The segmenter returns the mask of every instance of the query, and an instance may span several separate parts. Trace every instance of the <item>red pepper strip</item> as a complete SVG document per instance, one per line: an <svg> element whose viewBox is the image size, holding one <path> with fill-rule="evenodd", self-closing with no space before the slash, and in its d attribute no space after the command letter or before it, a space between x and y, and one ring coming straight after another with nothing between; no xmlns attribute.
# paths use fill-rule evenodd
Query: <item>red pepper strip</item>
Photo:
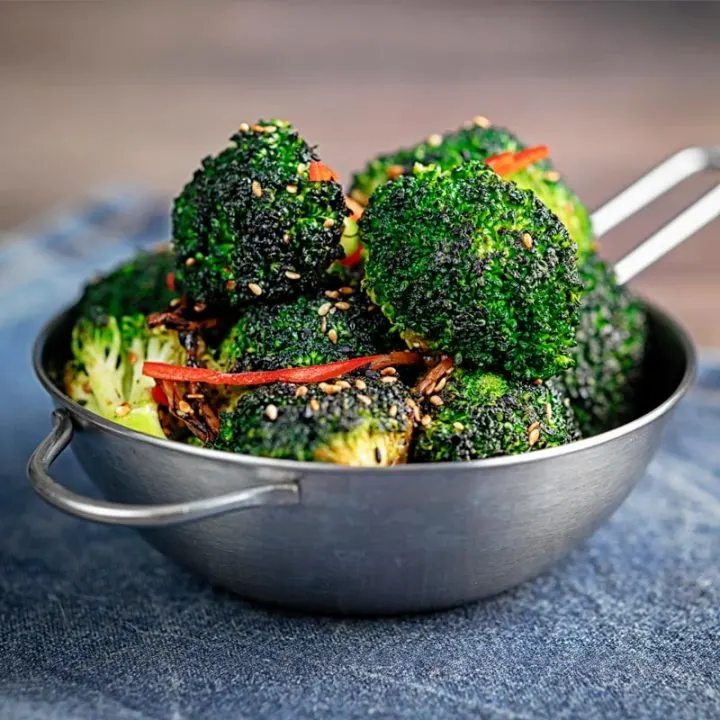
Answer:
<svg viewBox="0 0 720 720"><path fill-rule="evenodd" d="M311 161L309 168L309 180L313 182L335 181L339 181L339 175L327 165L317 161Z"/></svg>
<svg viewBox="0 0 720 720"><path fill-rule="evenodd" d="M159 405L166 407L170 405L167 396L162 388L158 383L153 388L151 392L153 400Z"/></svg>
<svg viewBox="0 0 720 720"><path fill-rule="evenodd" d="M361 243L358 248L350 255L346 257L339 260L338 262L345 267L353 267L359 263L362 259L362 253L363 247Z"/></svg>
<svg viewBox="0 0 720 720"><path fill-rule="evenodd" d="M422 359L418 353L401 351L382 355L375 355L334 362L316 366L286 368L270 371L258 371L235 373L220 372L205 368L181 366L155 362L144 362L143 374L158 380L181 382L195 382L213 385L240 386L256 386L279 382L298 384L317 383L336 378L366 366L378 370L391 365L405 365L421 363Z"/></svg>
<svg viewBox="0 0 720 720"><path fill-rule="evenodd" d="M169 272L166 277L166 286L170 292L176 292L175 272Z"/></svg>
<svg viewBox="0 0 720 720"><path fill-rule="evenodd" d="M545 145L531 147L517 152L505 152L489 157L485 161L497 174L504 177L516 173L537 162L547 158L549 155L549 148Z"/></svg>

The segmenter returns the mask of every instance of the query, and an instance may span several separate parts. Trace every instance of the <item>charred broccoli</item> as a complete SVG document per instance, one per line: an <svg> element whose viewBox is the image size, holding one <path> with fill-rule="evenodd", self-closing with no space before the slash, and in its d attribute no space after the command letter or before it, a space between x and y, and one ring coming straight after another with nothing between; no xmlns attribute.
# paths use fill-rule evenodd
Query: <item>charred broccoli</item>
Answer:
<svg viewBox="0 0 720 720"><path fill-rule="evenodd" d="M220 347L219 360L221 368L227 371L270 370L287 367L316 365L361 356L385 352L393 348L389 323L377 309L370 310L370 301L356 286L333 284L311 296L302 296L290 301L269 306L255 306L246 310ZM395 347L403 342L396 337Z"/></svg>
<svg viewBox="0 0 720 720"><path fill-rule="evenodd" d="M431 398L429 404L431 422L424 425L416 441L415 458L423 462L460 461L486 458L501 455L512 455L539 449L561 445L579 438L578 428L568 401L556 390L546 386L509 381L498 375L477 371L459 370L449 381L442 391Z"/></svg>
<svg viewBox="0 0 720 720"><path fill-rule="evenodd" d="M456 360L503 371L513 377L531 380L550 378L572 363L569 352L574 345L582 287L576 264L576 247L557 218L531 193L503 180L481 162L468 162L447 172L435 167L416 167L412 173L376 189L360 222L365 248L365 285L370 296L410 346L442 350L456 355Z"/></svg>
<svg viewBox="0 0 720 720"><path fill-rule="evenodd" d="M354 175L351 187L351 197L362 204L366 204L368 199L378 186L412 171L413 166L418 162L424 165L432 164L447 170L472 160L484 161L491 156L510 151L516 152L526 147L513 133L501 127L491 126L485 118L478 117L457 131L431 137L416 146L381 156L370 162L364 170ZM560 176L549 161L541 161L507 177L523 189L532 191L560 219L577 245L579 255L584 256L593 251L595 243L588 210L570 188L561 181Z"/></svg>
<svg viewBox="0 0 720 720"><path fill-rule="evenodd" d="M151 395L155 382L141 373L145 360L172 363L184 363L185 353L176 334L162 328L148 329L145 312L167 305L171 295L165 284L168 261L167 256L141 255L86 288L78 307L78 317L72 331L71 342L72 357L65 370L65 387L68 395L91 411L132 429L159 437L165 437L158 417L157 404Z"/></svg>
<svg viewBox="0 0 720 720"><path fill-rule="evenodd" d="M406 463L413 427L407 404L408 392L396 378L384 378L390 382L358 374L332 383L304 386L276 383L243 393L237 398L234 408L221 414L219 435L211 447L232 452L286 459L323 462L354 466L385 466Z"/></svg>
<svg viewBox="0 0 720 720"><path fill-rule="evenodd" d="M303 140L289 123L278 119L249 126L244 124L232 138L232 144L216 156L207 157L175 201L172 215L174 251L177 259L178 276L191 298L203 303L238 307L255 301L274 300L296 296L317 286L332 262L344 254L340 243L347 211L341 186L332 179L311 181L311 165L317 158L314 149Z"/></svg>
<svg viewBox="0 0 720 720"><path fill-rule="evenodd" d="M641 374L648 329L646 316L641 303L626 290L618 286L613 272L599 257L587 259L581 271L585 289L580 311L580 323L577 333L577 347L573 354L576 364L550 383L562 389L571 400L574 411L584 436L591 436L613 428L631 419L634 411L635 389Z"/></svg>

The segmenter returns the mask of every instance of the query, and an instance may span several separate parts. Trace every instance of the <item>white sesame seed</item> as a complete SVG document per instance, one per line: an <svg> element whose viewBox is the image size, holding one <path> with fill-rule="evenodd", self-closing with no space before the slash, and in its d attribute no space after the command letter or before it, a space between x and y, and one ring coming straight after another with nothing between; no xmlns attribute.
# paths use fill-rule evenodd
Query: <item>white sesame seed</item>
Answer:
<svg viewBox="0 0 720 720"><path fill-rule="evenodd" d="M287 233L285 233L282 238L283 243L285 244L289 244L290 240L290 235Z"/></svg>
<svg viewBox="0 0 720 720"><path fill-rule="evenodd" d="M460 422L455 422L454 421L453 426L456 431L460 432L464 430L464 425Z"/></svg>
<svg viewBox="0 0 720 720"><path fill-rule="evenodd" d="M437 406L442 406L444 403L441 397L437 395L432 395L429 399L429 401L432 405Z"/></svg>
<svg viewBox="0 0 720 720"><path fill-rule="evenodd" d="M122 417L126 416L130 413L131 409L129 404L126 402L120 405L115 409L115 413L117 417Z"/></svg>
<svg viewBox="0 0 720 720"><path fill-rule="evenodd" d="M307 169L307 165L303 163L299 163L297 166L297 173L300 174L304 173Z"/></svg>
<svg viewBox="0 0 720 720"><path fill-rule="evenodd" d="M350 383L344 380L336 380L335 382L336 386L340 387L344 389L350 389L351 387Z"/></svg>
<svg viewBox="0 0 720 720"><path fill-rule="evenodd" d="M322 304L317 311L320 316L324 316L327 315L330 310L332 306L330 302Z"/></svg>
<svg viewBox="0 0 720 720"><path fill-rule="evenodd" d="M295 393L295 397L303 397L307 395L308 394L308 390L307 386L303 385L299 386L298 386Z"/></svg>
<svg viewBox="0 0 720 720"><path fill-rule="evenodd" d="M185 263L186 267L191 267L196 264L196 260L194 257L190 257L186 259Z"/></svg>
<svg viewBox="0 0 720 720"><path fill-rule="evenodd" d="M490 126L491 122L487 117L481 115L477 115L472 118L473 124L479 127L486 128Z"/></svg>
<svg viewBox="0 0 720 720"><path fill-rule="evenodd" d="M253 180L251 184L252 193L256 197L261 197L263 193L262 187L259 181Z"/></svg>
<svg viewBox="0 0 720 720"><path fill-rule="evenodd" d="M182 414L193 414L192 406L184 400L181 400L178 404L178 408Z"/></svg>
<svg viewBox="0 0 720 720"><path fill-rule="evenodd" d="M333 327L327 332L327 336L331 343L336 344L338 340L338 336L336 331Z"/></svg>
<svg viewBox="0 0 720 720"><path fill-rule="evenodd" d="M380 382L387 384L393 384L397 382L397 377L389 376L385 376L380 378Z"/></svg>
<svg viewBox="0 0 720 720"><path fill-rule="evenodd" d="M387 367L381 370L381 375L384 376L390 376L395 375L397 374L397 370L393 367Z"/></svg>
<svg viewBox="0 0 720 720"><path fill-rule="evenodd" d="M335 221L331 218L327 218L323 223L323 227L327 229L332 227L335 225Z"/></svg>
<svg viewBox="0 0 720 720"><path fill-rule="evenodd" d="M421 420L421 423L423 427L427 427L431 424L432 420L431 416L429 415L424 415Z"/></svg>
<svg viewBox="0 0 720 720"><path fill-rule="evenodd" d="M447 377L442 377L438 382L435 387L435 392L440 392L447 384Z"/></svg>
<svg viewBox="0 0 720 720"><path fill-rule="evenodd" d="M325 296L331 299L337 299L339 296L339 292L334 290L326 290L324 294L325 294Z"/></svg>
<svg viewBox="0 0 720 720"><path fill-rule="evenodd" d="M361 379L356 379L355 382L355 387L359 390L363 391L367 389L367 386L365 382Z"/></svg>
<svg viewBox="0 0 720 720"><path fill-rule="evenodd" d="M371 398L367 396L362 394L358 394L357 397L358 401L359 401L365 405L368 406L372 403L372 399Z"/></svg>
<svg viewBox="0 0 720 720"><path fill-rule="evenodd" d="M547 172L545 176L548 181L555 182L559 181L561 176L559 172L556 170L551 170Z"/></svg>
<svg viewBox="0 0 720 720"><path fill-rule="evenodd" d="M346 286L342 286L344 287L339 288L339 292L344 295L352 295L354 292L353 288Z"/></svg>
<svg viewBox="0 0 720 720"><path fill-rule="evenodd" d="M236 285L236 281L232 280L228 280L225 285L226 289L231 291L235 289L237 284Z"/></svg>
<svg viewBox="0 0 720 720"><path fill-rule="evenodd" d="M547 421L550 422L552 419L552 407L550 403L545 404L545 413Z"/></svg>
<svg viewBox="0 0 720 720"><path fill-rule="evenodd" d="M398 409L396 405L392 405L389 409L388 412L389 416L394 418L397 415Z"/></svg>
<svg viewBox="0 0 720 720"><path fill-rule="evenodd" d="M529 432L528 437L528 443L531 447L535 445L539 440L540 436L540 428L536 428Z"/></svg>
<svg viewBox="0 0 720 720"><path fill-rule="evenodd" d="M309 405L310 409L314 412L318 412L320 408L320 405L318 400L314 398L310 400Z"/></svg>
<svg viewBox="0 0 720 720"><path fill-rule="evenodd" d="M278 418L278 409L274 404L270 404L266 406L265 411L264 411L269 420L274 421Z"/></svg>
<svg viewBox="0 0 720 720"><path fill-rule="evenodd" d="M301 274L293 271L286 271L285 274L286 277L291 280L297 280L301 278Z"/></svg>
<svg viewBox="0 0 720 720"><path fill-rule="evenodd" d="M344 301L340 301L335 304L335 307L339 310L346 311L350 309L350 304Z"/></svg>
<svg viewBox="0 0 720 720"><path fill-rule="evenodd" d="M437 147L441 145L442 141L442 136L439 134L431 134L427 140L427 144L433 147Z"/></svg>
<svg viewBox="0 0 720 720"><path fill-rule="evenodd" d="M254 283L248 283L248 288L254 295L259 296L263 293L262 289L258 284Z"/></svg>
<svg viewBox="0 0 720 720"><path fill-rule="evenodd" d="M293 184L288 184L286 187L287 192L291 194L296 194L298 191L298 186Z"/></svg>
<svg viewBox="0 0 720 720"><path fill-rule="evenodd" d="M250 127L248 124L243 122L243 123L240 124L239 129L240 132L245 132L249 131Z"/></svg>
<svg viewBox="0 0 720 720"><path fill-rule="evenodd" d="M522 238L522 242L526 249L532 249L532 248L534 244L532 237L529 233L523 233Z"/></svg>

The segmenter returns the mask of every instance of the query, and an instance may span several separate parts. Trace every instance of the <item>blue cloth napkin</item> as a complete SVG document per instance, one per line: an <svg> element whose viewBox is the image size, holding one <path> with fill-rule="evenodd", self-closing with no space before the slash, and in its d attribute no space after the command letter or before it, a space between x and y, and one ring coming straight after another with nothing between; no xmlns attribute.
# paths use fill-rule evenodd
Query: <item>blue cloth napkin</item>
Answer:
<svg viewBox="0 0 720 720"><path fill-rule="evenodd" d="M344 620L300 616L269 610L213 589L160 556L130 530L97 526L59 514L32 493L25 478L25 464L32 450L49 429L49 402L31 375L30 346L42 322L76 297L83 279L168 236L168 205L131 192L113 192L82 209L52 217L48 224L0 241L0 373L2 409L0 420L0 718L134 718L423 718L559 719L628 718L689 719L720 717L720 377L720 364L704 363L697 387L676 412L661 450L645 477L614 517L581 549L545 576L496 598L448 612L396 619ZM70 455L64 455L54 468L58 479L84 492L94 492Z"/></svg>

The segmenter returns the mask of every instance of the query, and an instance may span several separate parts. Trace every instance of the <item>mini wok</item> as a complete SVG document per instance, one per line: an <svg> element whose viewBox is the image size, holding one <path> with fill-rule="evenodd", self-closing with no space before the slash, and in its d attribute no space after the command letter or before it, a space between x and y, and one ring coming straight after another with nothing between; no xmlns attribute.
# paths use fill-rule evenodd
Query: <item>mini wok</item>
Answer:
<svg viewBox="0 0 720 720"><path fill-rule="evenodd" d="M32 486L45 500L64 511L91 521L136 527L162 553L210 581L248 598L307 611L340 614L386 614L440 609L490 596L538 575L590 536L619 506L641 476L658 448L670 413L692 384L696 365L695 352L685 332L665 314L647 304L651 329L638 418L614 430L560 447L518 455L461 463L420 464L374 469L279 460L213 451L136 433L93 414L67 397L61 388L62 366L68 357L73 307L53 319L37 338L33 358L35 372L54 403L53 430L32 455L28 471ZM720 165L720 148L690 148L668 159L593 215L597 234L602 234L682 180L699 171ZM720 190L718 186L618 263L615 271L624 283L720 213ZM83 497L56 483L49 475L50 465L70 443L79 463L107 500Z"/></svg>

